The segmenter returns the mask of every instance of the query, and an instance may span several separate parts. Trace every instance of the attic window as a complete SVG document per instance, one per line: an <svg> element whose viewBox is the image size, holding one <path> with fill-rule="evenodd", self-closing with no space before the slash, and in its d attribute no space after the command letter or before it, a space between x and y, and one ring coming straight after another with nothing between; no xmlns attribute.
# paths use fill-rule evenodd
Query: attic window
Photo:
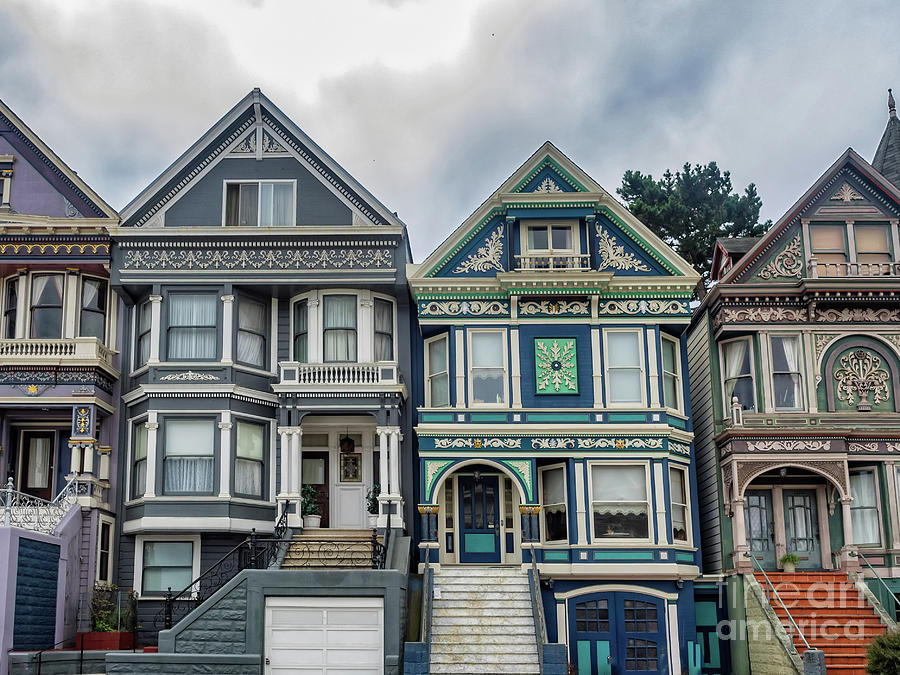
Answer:
<svg viewBox="0 0 900 675"><path fill-rule="evenodd" d="M292 180L286 181L251 181L229 182L225 184L224 225L231 227L239 226L244 227L291 227L295 225L296 207L295 191L296 182Z"/></svg>

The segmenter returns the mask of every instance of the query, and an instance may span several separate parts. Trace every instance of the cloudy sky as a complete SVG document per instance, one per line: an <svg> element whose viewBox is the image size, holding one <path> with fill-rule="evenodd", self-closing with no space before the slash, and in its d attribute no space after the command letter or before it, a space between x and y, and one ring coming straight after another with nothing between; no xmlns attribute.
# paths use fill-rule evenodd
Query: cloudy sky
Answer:
<svg viewBox="0 0 900 675"><path fill-rule="evenodd" d="M731 172L737 188L755 181L763 201L763 217L777 219L848 145L870 160L887 121L886 87L900 87L900 4L895 0L782 2L539 0L284 0L4 0L0 9L0 97L113 206L120 209L253 87L258 85L291 118L409 225L417 261L423 258L545 140L550 139L612 193L627 168L657 174L688 162L716 161Z"/></svg>

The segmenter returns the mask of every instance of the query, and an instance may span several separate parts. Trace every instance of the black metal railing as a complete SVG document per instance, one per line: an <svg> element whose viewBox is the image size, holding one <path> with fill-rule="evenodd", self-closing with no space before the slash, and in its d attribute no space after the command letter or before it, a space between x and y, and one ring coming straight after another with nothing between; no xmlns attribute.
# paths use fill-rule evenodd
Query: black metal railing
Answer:
<svg viewBox="0 0 900 675"><path fill-rule="evenodd" d="M371 538L337 539L292 539L288 540L258 539L256 543L257 549L269 551L276 550L279 545L285 545L289 547L284 563L284 567L295 568L315 567L330 568L360 568L383 569L385 565L386 548L377 538L377 531L373 530Z"/></svg>

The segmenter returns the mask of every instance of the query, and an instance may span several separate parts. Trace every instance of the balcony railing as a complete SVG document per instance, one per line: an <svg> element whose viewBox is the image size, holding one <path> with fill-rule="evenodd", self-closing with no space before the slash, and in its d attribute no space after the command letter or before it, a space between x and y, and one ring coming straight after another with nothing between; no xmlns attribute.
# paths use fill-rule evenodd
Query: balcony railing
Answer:
<svg viewBox="0 0 900 675"><path fill-rule="evenodd" d="M896 262L820 262L815 257L811 257L808 262L807 270L810 278L869 277L900 277L900 263Z"/></svg>
<svg viewBox="0 0 900 675"><path fill-rule="evenodd" d="M556 270L590 270L589 254L525 254L515 256L517 263L517 270L537 271Z"/></svg>
<svg viewBox="0 0 900 675"><path fill-rule="evenodd" d="M92 485L88 482L73 477L52 502L15 490L13 480L10 476L4 489L0 489L0 524L4 527L14 527L52 535L65 515L78 501L78 497L91 495Z"/></svg>
<svg viewBox="0 0 900 675"><path fill-rule="evenodd" d="M95 337L80 337L65 339L43 339L33 338L0 340L0 359L7 362L26 363L40 365L66 364L67 362L86 361L98 361L112 367L112 351Z"/></svg>
<svg viewBox="0 0 900 675"><path fill-rule="evenodd" d="M400 385L398 366L396 362L381 362L373 363L359 362L337 363L314 363L280 362L281 377L279 385L293 389L323 389L338 386L360 387Z"/></svg>

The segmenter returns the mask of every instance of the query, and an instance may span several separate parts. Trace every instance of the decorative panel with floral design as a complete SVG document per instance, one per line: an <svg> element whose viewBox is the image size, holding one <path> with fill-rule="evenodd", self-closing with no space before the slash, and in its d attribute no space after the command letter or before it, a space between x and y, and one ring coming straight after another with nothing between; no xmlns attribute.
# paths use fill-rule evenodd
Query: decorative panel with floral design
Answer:
<svg viewBox="0 0 900 675"><path fill-rule="evenodd" d="M536 394L578 394L576 343L576 338L535 338L534 342L535 350L535 362Z"/></svg>

